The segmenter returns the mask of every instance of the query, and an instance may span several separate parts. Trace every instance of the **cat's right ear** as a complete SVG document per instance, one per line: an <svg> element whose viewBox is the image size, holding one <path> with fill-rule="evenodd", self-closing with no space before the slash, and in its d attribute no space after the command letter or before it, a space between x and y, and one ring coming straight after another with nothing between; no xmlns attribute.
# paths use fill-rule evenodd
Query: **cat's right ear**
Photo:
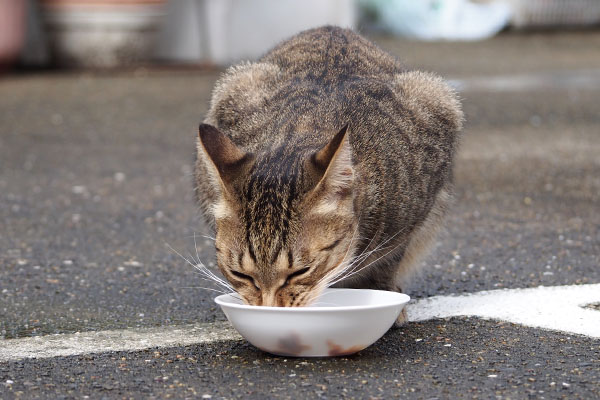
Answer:
<svg viewBox="0 0 600 400"><path fill-rule="evenodd" d="M254 158L252 154L244 152L240 149L224 134L220 130L213 126L208 124L201 124L199 127L199 137L198 152L201 153L207 165L210 174L214 181L227 191L235 190L235 183L241 179L248 170Z"/></svg>
<svg viewBox="0 0 600 400"><path fill-rule="evenodd" d="M351 194L354 180L354 172L351 149L348 132L348 125L346 125L323 147L310 157L307 170L313 182L316 191L323 191L334 197L344 198Z"/></svg>

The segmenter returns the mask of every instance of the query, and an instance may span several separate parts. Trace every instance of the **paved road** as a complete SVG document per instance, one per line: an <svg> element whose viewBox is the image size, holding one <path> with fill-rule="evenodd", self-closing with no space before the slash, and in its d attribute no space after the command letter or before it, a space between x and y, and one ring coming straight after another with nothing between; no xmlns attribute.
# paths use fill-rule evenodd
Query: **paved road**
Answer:
<svg viewBox="0 0 600 400"><path fill-rule="evenodd" d="M204 286L194 271L164 244L185 251L194 251L192 234L207 232L193 206L191 175L195 129L205 110L217 72L138 71L101 75L75 73L14 76L0 81L0 336L3 340L84 331L129 330L207 323L220 327L225 319L212 303L213 293L189 286ZM476 44L420 44L380 38L379 42L410 65L442 73L462 88L467 122L456 173L457 200L449 219L447 233L409 291L416 298L498 289L600 283L600 158L598 72L600 68L600 33L508 35ZM390 331L379 343L355 356L335 359L299 360L270 357L235 338L165 348L0 362L0 398L22 397L187 397L287 397L310 396L361 398L415 397L588 398L600 397L600 342L593 338L468 317L412 322L403 328ZM501 91L491 82L513 76L532 84ZM199 240L199 256L208 263L215 257L209 240Z"/></svg>

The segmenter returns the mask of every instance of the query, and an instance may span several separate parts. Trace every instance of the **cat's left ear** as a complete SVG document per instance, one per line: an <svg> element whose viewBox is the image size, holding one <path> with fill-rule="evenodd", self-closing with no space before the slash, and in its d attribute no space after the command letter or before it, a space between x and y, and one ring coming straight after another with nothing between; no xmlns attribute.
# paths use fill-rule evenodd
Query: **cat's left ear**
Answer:
<svg viewBox="0 0 600 400"><path fill-rule="evenodd" d="M221 188L231 192L235 188L235 183L243 177L254 159L253 155L245 152L239 148L224 134L220 130L213 126L208 124L201 124L199 127L199 138L198 151L206 162L208 171L213 179L220 184Z"/></svg>
<svg viewBox="0 0 600 400"><path fill-rule="evenodd" d="M354 172L351 147L349 140L349 130L347 124L322 148L313 154L310 160L310 169L317 182L315 190L319 191L323 190L332 195L343 198L351 194L354 180Z"/></svg>

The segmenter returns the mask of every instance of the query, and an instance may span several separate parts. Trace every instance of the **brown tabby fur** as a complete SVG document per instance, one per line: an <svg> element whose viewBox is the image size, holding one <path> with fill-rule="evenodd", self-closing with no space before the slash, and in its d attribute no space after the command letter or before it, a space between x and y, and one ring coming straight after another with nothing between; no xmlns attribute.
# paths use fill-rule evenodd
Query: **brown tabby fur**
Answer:
<svg viewBox="0 0 600 400"><path fill-rule="evenodd" d="M355 264L345 275L358 271L336 285L400 291L421 257L433 242L451 198L453 160L463 116L457 94L434 74L406 70L394 58L352 31L334 27L324 27L303 32L280 44L256 63L247 63L230 68L216 84L209 112L200 128L196 168L197 197L207 221L216 229L217 262L222 272L247 303L258 305L295 306L305 305L317 298L321 290L354 258Z"/></svg>

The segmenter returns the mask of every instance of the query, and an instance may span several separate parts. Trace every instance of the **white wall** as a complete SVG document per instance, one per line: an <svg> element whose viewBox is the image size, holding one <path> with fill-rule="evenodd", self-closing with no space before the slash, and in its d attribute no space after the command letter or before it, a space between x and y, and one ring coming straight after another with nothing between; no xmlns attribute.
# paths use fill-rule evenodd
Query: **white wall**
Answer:
<svg viewBox="0 0 600 400"><path fill-rule="evenodd" d="M355 27L355 7L354 0L171 0L168 5L168 13L159 43L158 57L166 60L191 63L207 61L219 64L227 64L241 60L258 58L274 45L300 31L309 28L329 24L347 27Z"/></svg>

